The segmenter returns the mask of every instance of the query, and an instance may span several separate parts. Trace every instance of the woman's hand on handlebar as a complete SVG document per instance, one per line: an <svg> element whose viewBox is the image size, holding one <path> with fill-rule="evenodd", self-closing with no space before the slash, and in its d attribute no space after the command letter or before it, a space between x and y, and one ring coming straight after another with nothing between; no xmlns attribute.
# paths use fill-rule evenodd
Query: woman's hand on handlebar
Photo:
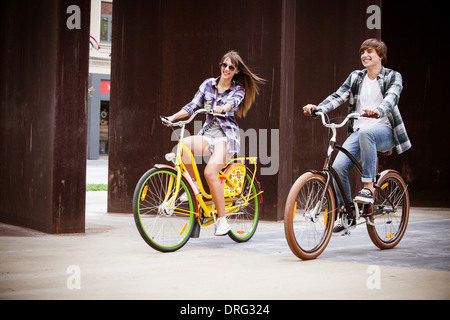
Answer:
<svg viewBox="0 0 450 320"><path fill-rule="evenodd" d="M219 114L225 114L231 110L231 105L227 103L228 104L226 104L222 106L218 106L216 105L213 110L214 113Z"/></svg>
<svg viewBox="0 0 450 320"><path fill-rule="evenodd" d="M174 120L174 115L168 117L162 116L161 115L162 124L165 126L170 127L173 122L175 119Z"/></svg>
<svg viewBox="0 0 450 320"><path fill-rule="evenodd" d="M180 111L168 117L165 117L165 119L171 123L173 123L177 120L185 117L190 114L186 111L187 110L181 109ZM163 122L163 125L167 126L171 126L167 123Z"/></svg>
<svg viewBox="0 0 450 320"><path fill-rule="evenodd" d="M308 104L303 107L303 111L304 115L308 115L311 116L314 110L317 110L317 106L312 104Z"/></svg>
<svg viewBox="0 0 450 320"><path fill-rule="evenodd" d="M170 127L172 122L169 118L171 117L160 116L162 124L165 126Z"/></svg>

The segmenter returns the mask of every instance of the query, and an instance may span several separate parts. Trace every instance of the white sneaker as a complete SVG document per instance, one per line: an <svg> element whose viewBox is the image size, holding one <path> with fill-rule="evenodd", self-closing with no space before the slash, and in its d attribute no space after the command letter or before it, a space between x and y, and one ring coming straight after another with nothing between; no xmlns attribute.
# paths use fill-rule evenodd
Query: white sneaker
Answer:
<svg viewBox="0 0 450 320"><path fill-rule="evenodd" d="M230 230L231 229L228 223L227 222L226 217L222 217L217 220L216 226L216 230L215 235L218 236L223 236L227 234Z"/></svg>
<svg viewBox="0 0 450 320"><path fill-rule="evenodd" d="M364 203L374 203L374 199L373 194L371 190L367 188L363 188L360 192L355 198L356 203L357 202Z"/></svg>

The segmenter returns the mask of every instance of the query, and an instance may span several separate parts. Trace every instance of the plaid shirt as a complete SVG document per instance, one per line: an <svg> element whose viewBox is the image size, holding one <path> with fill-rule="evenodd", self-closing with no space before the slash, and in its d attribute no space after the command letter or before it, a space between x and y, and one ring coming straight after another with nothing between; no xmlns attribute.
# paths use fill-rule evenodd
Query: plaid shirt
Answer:
<svg viewBox="0 0 450 320"><path fill-rule="evenodd" d="M401 91L403 87L400 73L383 67L377 78L383 97L383 102L377 107L381 117L386 114L393 130L397 154L407 151L411 147L411 143L408 137L398 106ZM358 70L351 73L345 82L336 92L332 94L319 104L320 109L326 113L338 107L344 103L349 99L349 113L355 112L357 106L359 102L363 79L367 73L367 69L360 71ZM349 132L353 132L353 120L349 124Z"/></svg>
<svg viewBox="0 0 450 320"><path fill-rule="evenodd" d="M202 135L212 126L215 119L217 120L227 138L227 153L239 153L240 147L240 142L239 127L235 118L235 112L237 112L240 104L244 98L245 94L245 89L237 84L233 81L229 89L221 94L218 93L217 85L219 81L220 77L216 78L217 79L212 78L205 80L200 86L192 101L182 108L185 110L191 115L197 110L206 106L222 106L228 103L232 106L231 112L227 112L226 117L216 117L212 115L208 115L202 128L198 134Z"/></svg>

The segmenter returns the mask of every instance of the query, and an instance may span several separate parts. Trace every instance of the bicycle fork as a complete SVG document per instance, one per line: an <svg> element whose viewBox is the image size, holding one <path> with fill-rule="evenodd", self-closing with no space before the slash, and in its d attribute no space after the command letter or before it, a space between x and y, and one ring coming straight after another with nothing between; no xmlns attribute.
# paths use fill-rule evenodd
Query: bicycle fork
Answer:
<svg viewBox="0 0 450 320"><path fill-rule="evenodd" d="M326 171L322 172L312 171L310 172L321 174L325 174L326 175L326 179L325 186L317 202L312 209L308 212L305 211L304 216L312 221L310 222L317 222L322 206L324 202L324 198L326 197L326 193L330 185L330 176L328 172ZM295 213L295 208L294 211Z"/></svg>

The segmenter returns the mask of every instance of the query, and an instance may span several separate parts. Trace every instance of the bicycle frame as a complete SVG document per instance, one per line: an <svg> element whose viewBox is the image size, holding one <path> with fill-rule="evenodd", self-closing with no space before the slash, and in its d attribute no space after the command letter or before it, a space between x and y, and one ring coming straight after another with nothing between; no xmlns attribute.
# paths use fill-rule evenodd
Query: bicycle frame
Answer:
<svg viewBox="0 0 450 320"><path fill-rule="evenodd" d="M323 169L323 171L318 172L310 169L309 171L323 175L326 179L326 183L325 188L321 197L320 204L325 196L325 192L331 184L331 186L336 200L336 191L332 183L332 179L335 181L344 203L344 206L349 215L349 218L355 218L357 221L360 217L360 214L358 206L354 204L355 215L353 215L351 204L346 195L342 182L337 173L330 164L331 157L336 148L339 152L343 152L352 162L362 175L362 168L359 162L343 147L336 144L337 129L342 127L351 119L368 119L364 117L361 117L359 113L351 113L339 124L328 124L325 120L324 113L320 112L316 112L315 114L321 117L323 125L332 130L332 136L330 140L327 155Z"/></svg>
<svg viewBox="0 0 450 320"><path fill-rule="evenodd" d="M185 127L197 114L204 113L212 113L212 111L201 109L193 114L188 120L172 124L181 127L181 131L179 136L176 153L172 153L166 154L166 160L173 162L175 167L159 164L155 165L156 168L167 167L177 172L176 181L171 180L164 200L163 205L170 201L168 205L169 210L174 209L173 204L178 195L180 189L181 179L183 176L188 183L194 194L196 202L195 207L195 212L190 212L182 210L178 208L176 213L188 215L192 213L196 215L201 226L206 226L215 222L215 218L216 211L212 204L212 196L205 191L194 156L190 149L183 143ZM256 179L257 163L257 157L239 157L229 160L222 170L219 172L218 179L222 179L224 185L226 184L235 190L240 190L240 192L232 196L225 196L225 215L228 216L238 209L247 206L250 201L257 197L259 202L262 203L262 192ZM245 166L246 170L250 172L251 176L250 187L255 180L258 189L258 193L244 196L242 190L228 177L226 168L233 163L240 163ZM184 152L189 156L199 188L198 190L188 172L185 164L181 158ZM199 206L202 210L203 216L207 218L212 218L203 223L200 218ZM247 161L255 166L253 172L243 164ZM227 199L231 199L236 200L236 196L239 201L237 205L227 203ZM175 187L175 191L172 193L173 187ZM167 123L162 117L163 121Z"/></svg>

